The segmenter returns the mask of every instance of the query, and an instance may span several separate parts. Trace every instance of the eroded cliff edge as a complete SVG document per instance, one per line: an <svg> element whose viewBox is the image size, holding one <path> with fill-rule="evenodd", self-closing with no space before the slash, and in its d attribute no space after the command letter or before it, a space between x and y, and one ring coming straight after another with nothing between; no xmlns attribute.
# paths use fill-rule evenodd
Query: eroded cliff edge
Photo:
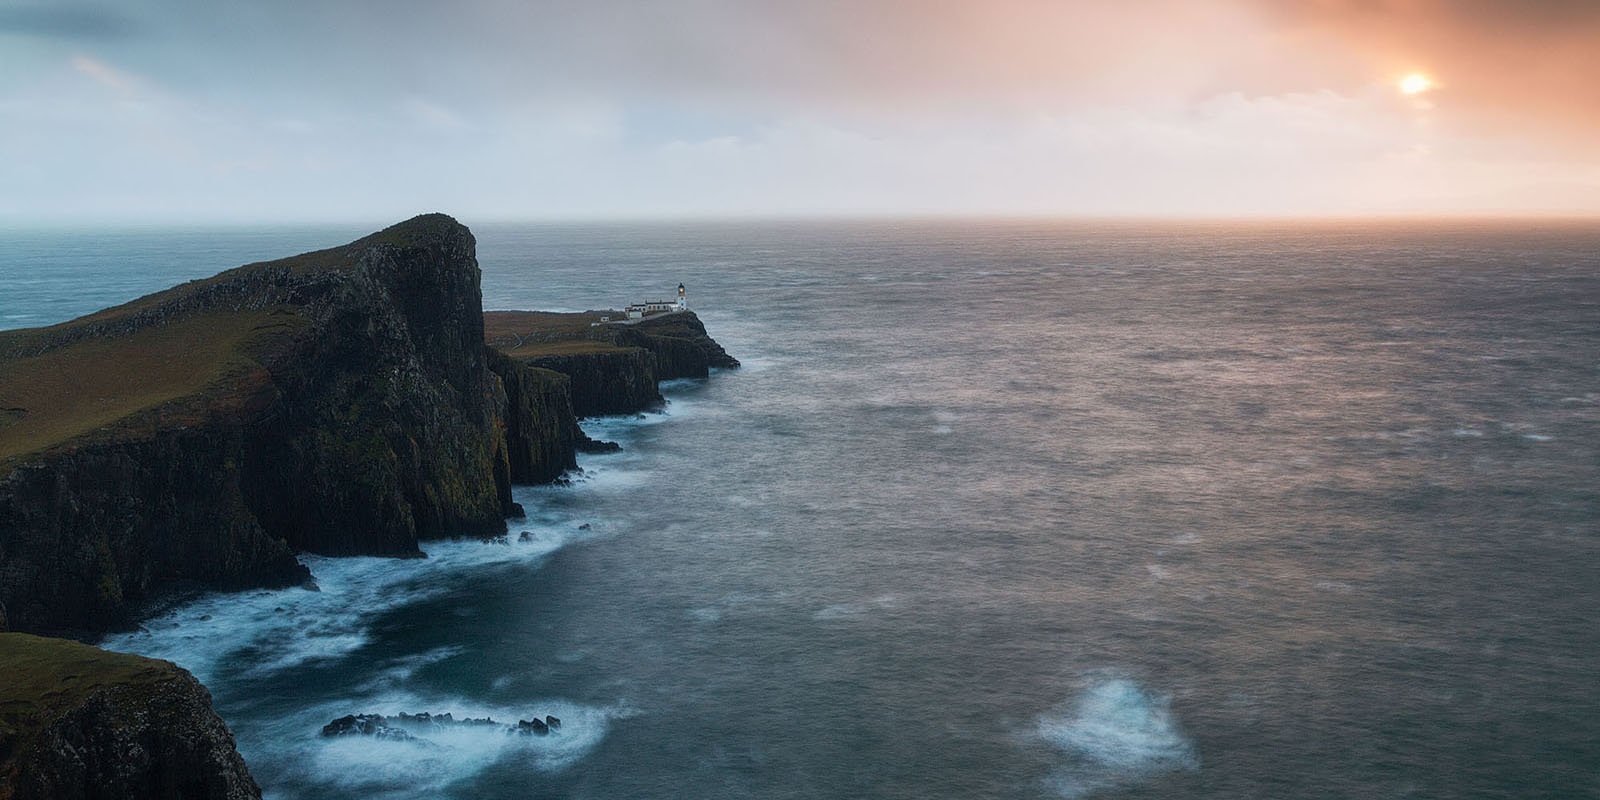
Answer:
<svg viewBox="0 0 1600 800"><path fill-rule="evenodd" d="M484 346L479 272L472 233L453 219L437 214L418 217L344 246L238 268L58 326L0 333L0 589L11 629L31 632L97 631L129 622L143 602L164 590L189 585L218 588L290 584L306 577L293 552L406 555L418 553L418 538L500 533L511 504L512 458L505 435L509 416L558 415L560 396L523 392L513 406ZM549 457L532 444L519 450L520 474L543 474L529 460Z"/></svg>
<svg viewBox="0 0 1600 800"><path fill-rule="evenodd" d="M657 386L664 380L707 377L712 369L735 369L741 364L709 335L695 312L683 310L627 321L620 311L596 311L577 313L498 311L485 312L485 334L490 346L523 366L556 372L569 378L572 410L579 418L635 413L659 406L664 401Z"/></svg>
<svg viewBox="0 0 1600 800"><path fill-rule="evenodd" d="M64 640L12 633L0 635L0 744L0 800L53 800L57 798L194 798L237 800L260 798L260 792L237 751L233 737L212 708L209 694L189 673L168 662L115 653Z"/></svg>

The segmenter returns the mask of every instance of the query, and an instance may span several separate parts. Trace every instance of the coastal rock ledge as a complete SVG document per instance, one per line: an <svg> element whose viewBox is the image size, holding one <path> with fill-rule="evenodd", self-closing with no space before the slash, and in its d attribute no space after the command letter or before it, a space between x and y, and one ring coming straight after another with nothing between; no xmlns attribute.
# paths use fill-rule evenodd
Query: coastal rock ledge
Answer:
<svg viewBox="0 0 1600 800"><path fill-rule="evenodd" d="M70 641L12 633L0 635L0 745L0 800L167 798L189 800L254 800L262 796L236 749L232 735L212 709L209 693L188 673L168 662L109 652Z"/></svg>
<svg viewBox="0 0 1600 800"><path fill-rule="evenodd" d="M566 378L514 364L485 347L479 270L471 231L446 215L423 215L344 246L229 270L53 327L0 332L0 601L13 631L85 635L131 624L151 600L174 590L292 585L308 578L296 554L418 556L420 538L501 535L512 504L511 482L550 480L572 465L577 432Z"/></svg>

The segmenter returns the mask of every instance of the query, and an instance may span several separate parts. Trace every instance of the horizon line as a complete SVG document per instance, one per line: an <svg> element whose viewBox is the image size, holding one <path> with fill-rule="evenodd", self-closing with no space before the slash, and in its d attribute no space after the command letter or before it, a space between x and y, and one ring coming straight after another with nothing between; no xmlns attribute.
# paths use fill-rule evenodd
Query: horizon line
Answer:
<svg viewBox="0 0 1600 800"><path fill-rule="evenodd" d="M993 212L793 212L771 213L594 214L541 215L459 214L433 208L398 217L373 215L329 217L220 217L199 219L118 217L91 219L44 218L0 221L0 231L94 230L119 231L134 229L205 229L334 228L376 226L375 230L424 214L443 213L467 225L587 225L737 224L979 222L1121 224L1231 224L1430 223L1439 222L1472 223L1519 222L1600 223L1600 211L1410 212L1231 214Z"/></svg>

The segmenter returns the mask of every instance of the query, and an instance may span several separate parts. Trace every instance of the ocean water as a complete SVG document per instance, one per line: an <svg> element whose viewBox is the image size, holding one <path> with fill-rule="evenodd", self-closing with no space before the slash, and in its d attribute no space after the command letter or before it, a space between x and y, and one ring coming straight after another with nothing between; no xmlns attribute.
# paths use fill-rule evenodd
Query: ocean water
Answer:
<svg viewBox="0 0 1600 800"><path fill-rule="evenodd" d="M623 452L585 457L570 486L519 488L528 515L503 543L430 542L427 560L306 559L323 588L202 596L103 644L178 661L206 682L269 798L1600 798L1600 225L1569 223L794 223L477 226L486 307L578 310L664 296L682 280L707 327L747 367L669 386L664 412L586 423ZM52 323L231 265L347 241L361 230L10 232L0 238L0 316L6 326ZM549 737L517 737L493 728L440 729L419 742L319 737L320 726L343 714L427 711L507 721L553 713L565 724Z"/></svg>

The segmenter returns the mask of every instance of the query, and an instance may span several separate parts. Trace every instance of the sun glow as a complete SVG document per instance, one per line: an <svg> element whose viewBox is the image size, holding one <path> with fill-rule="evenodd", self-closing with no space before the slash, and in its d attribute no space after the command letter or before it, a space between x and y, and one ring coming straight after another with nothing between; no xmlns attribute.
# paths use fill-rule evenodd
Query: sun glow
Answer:
<svg viewBox="0 0 1600 800"><path fill-rule="evenodd" d="M1431 90L1435 85L1434 81L1426 75L1419 73L1412 73L1401 79L1398 84L1399 91L1407 95L1416 95Z"/></svg>

